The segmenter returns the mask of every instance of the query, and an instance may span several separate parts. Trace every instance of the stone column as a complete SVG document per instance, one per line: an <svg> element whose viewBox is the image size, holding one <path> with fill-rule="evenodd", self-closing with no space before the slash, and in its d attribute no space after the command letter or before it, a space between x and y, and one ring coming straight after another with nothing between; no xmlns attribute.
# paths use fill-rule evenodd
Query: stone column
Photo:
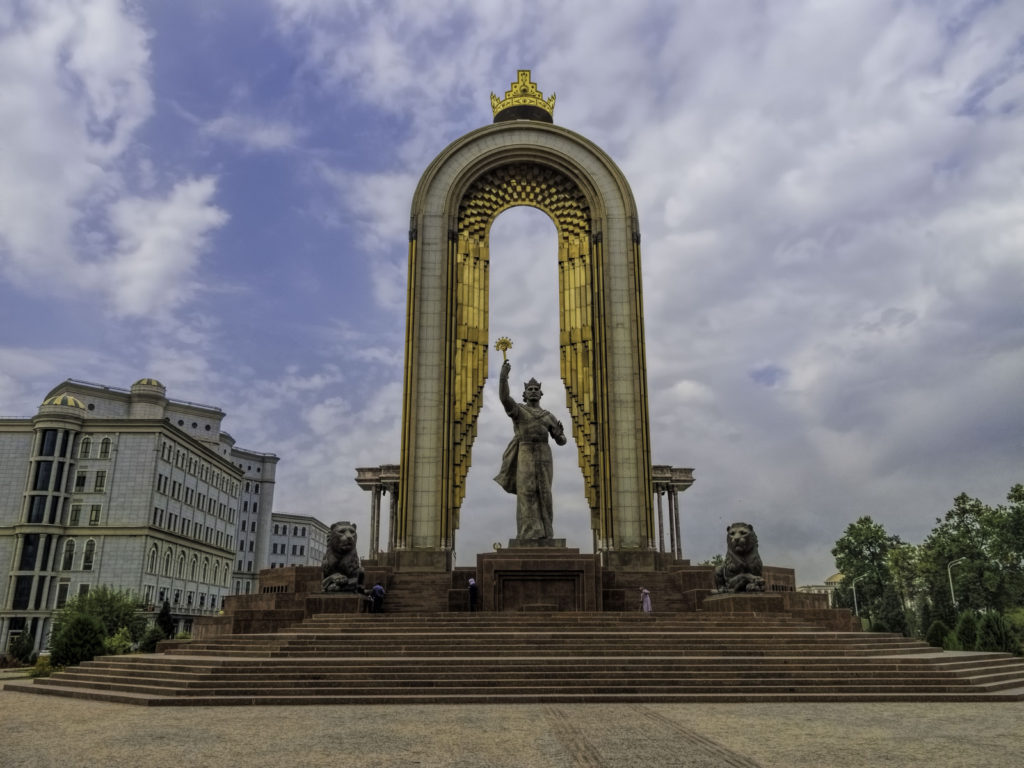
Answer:
<svg viewBox="0 0 1024 768"><path fill-rule="evenodd" d="M677 543L677 535L676 526L677 522L672 501L672 493L668 490L667 497L669 528L669 546L673 559L678 559Z"/></svg>
<svg viewBox="0 0 1024 768"><path fill-rule="evenodd" d="M678 490L673 486L669 493L670 499L670 504L674 521L674 549L677 559L682 559L681 541L680 522L679 507Z"/></svg>
<svg viewBox="0 0 1024 768"><path fill-rule="evenodd" d="M379 529L380 517L381 495L382 491L381 486L377 485L372 488L371 496L370 531L369 554L370 558L375 558L379 551Z"/></svg>
<svg viewBox="0 0 1024 768"><path fill-rule="evenodd" d="M389 517L389 534L388 538L389 544L388 550L393 552L396 542L397 516L398 506L398 486L397 483L389 487L391 494Z"/></svg>
<svg viewBox="0 0 1024 768"><path fill-rule="evenodd" d="M658 524L659 546L659 552L663 553L665 552L664 529L664 523L662 503L662 492L660 488L656 486L655 491L657 504Z"/></svg>

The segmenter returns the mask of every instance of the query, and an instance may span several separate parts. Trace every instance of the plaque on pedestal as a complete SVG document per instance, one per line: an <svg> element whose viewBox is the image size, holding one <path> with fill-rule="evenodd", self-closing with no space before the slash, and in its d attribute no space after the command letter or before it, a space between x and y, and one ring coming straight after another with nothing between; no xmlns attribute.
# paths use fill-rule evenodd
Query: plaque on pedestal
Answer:
<svg viewBox="0 0 1024 768"><path fill-rule="evenodd" d="M566 539L562 538L538 539L523 539L513 538L509 540L508 549L527 548L557 548L566 549Z"/></svg>

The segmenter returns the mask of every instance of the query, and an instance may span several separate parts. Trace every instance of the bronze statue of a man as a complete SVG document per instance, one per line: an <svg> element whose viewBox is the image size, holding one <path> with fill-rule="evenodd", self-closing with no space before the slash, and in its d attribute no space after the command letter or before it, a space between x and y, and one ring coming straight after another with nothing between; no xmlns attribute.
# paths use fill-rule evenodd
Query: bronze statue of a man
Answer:
<svg viewBox="0 0 1024 768"><path fill-rule="evenodd" d="M523 404L516 403L509 394L508 376L511 367L507 359L502 366L499 379L499 397L514 426L515 435L504 452L501 470L494 480L508 492L517 495L517 539L522 540L542 540L554 538L552 522L553 516L552 490L553 468L552 456L548 440L549 434L559 446L567 442L561 422L539 405L542 395L541 384L532 378L524 384Z"/></svg>

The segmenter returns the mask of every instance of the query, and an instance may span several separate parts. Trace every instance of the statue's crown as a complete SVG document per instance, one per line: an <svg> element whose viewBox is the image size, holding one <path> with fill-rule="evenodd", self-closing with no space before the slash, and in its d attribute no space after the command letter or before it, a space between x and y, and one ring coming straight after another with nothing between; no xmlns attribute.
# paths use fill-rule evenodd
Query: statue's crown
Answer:
<svg viewBox="0 0 1024 768"><path fill-rule="evenodd" d="M534 107L542 110L550 121L553 116L556 95L552 94L546 101L542 94L531 80L531 70L527 69L517 70L517 80L512 82L510 89L506 91L504 99L500 99L492 91L491 98L492 108L496 123L500 112L515 107Z"/></svg>
<svg viewBox="0 0 1024 768"><path fill-rule="evenodd" d="M535 386L538 388L542 388L541 383L534 378L531 378L530 380L524 383L524 390L531 386Z"/></svg>

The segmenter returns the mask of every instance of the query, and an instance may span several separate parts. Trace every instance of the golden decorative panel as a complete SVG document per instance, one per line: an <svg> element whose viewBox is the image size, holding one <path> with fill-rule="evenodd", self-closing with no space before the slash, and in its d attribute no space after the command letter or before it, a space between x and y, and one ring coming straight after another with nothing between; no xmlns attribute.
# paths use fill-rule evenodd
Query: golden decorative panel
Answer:
<svg viewBox="0 0 1024 768"><path fill-rule="evenodd" d="M471 463L471 454L487 371L489 266L488 232L496 216L512 206L525 205L543 210L554 220L558 234L560 341L560 365L588 501L593 512L598 508L598 437L596 427L594 340L594 293L596 264L591 252L590 211L584 194L571 179L550 167L521 161L495 168L477 178L466 191L459 205L456 233L450 245L455 276L454 327L450 342L454 355L449 431L452 465L450 507L457 510L465 496L465 479Z"/></svg>

